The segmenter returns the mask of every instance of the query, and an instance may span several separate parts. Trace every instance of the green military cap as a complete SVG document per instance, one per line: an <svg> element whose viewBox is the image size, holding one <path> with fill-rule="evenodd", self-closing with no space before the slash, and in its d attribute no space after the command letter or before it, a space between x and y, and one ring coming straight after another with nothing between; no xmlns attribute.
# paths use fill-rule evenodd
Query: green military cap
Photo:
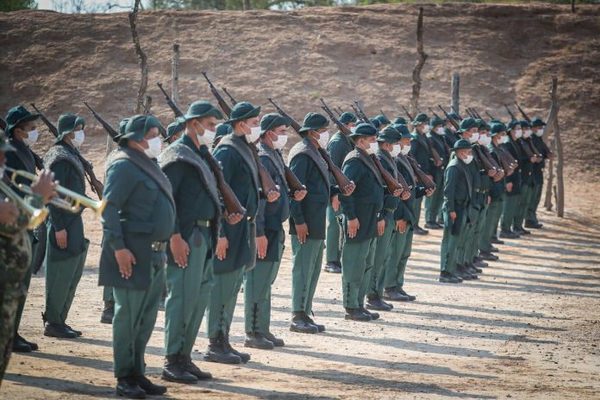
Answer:
<svg viewBox="0 0 600 400"><path fill-rule="evenodd" d="M381 121L375 118L371 118L373 119L370 119L370 124L377 129L379 129L381 126Z"/></svg>
<svg viewBox="0 0 600 400"><path fill-rule="evenodd" d="M339 119L341 121L340 122L344 124L355 123L357 122L357 118L356 115L350 112L343 112Z"/></svg>
<svg viewBox="0 0 600 400"><path fill-rule="evenodd" d="M260 106L256 107L248 102L240 102L235 105L232 109L227 123L231 123L239 121L245 120L256 117L260 114L261 108Z"/></svg>
<svg viewBox="0 0 600 400"><path fill-rule="evenodd" d="M503 122L498 119L491 119L489 123L490 125L502 123L503 125Z"/></svg>
<svg viewBox="0 0 600 400"><path fill-rule="evenodd" d="M185 129L185 123L186 121L184 117L178 117L174 122L170 123L167 127L167 133L165 138L164 141L167 141L175 135L181 132Z"/></svg>
<svg viewBox="0 0 600 400"><path fill-rule="evenodd" d="M143 140L148 131L152 128L157 128L164 131L164 129L158 119L152 115L136 115L131 117L127 123L124 134L119 136L119 140L126 140L124 139L132 140L138 142Z"/></svg>
<svg viewBox="0 0 600 400"><path fill-rule="evenodd" d="M391 124L391 122L385 115L381 114L378 115L373 118L377 120L380 122L380 125L387 125Z"/></svg>
<svg viewBox="0 0 600 400"><path fill-rule="evenodd" d="M218 125L216 131L216 135L214 135L218 138L225 136L232 133L233 129L231 125L227 123L223 123Z"/></svg>
<svg viewBox="0 0 600 400"><path fill-rule="evenodd" d="M223 114L214 106L209 102L200 100L192 103L189 107L186 113L183 117L185 121L187 121L196 118L201 118L209 116L213 116L218 119L223 119Z"/></svg>
<svg viewBox="0 0 600 400"><path fill-rule="evenodd" d="M462 120L459 127L459 132L464 132L470 129L478 127L478 125L477 121L473 118L468 117Z"/></svg>
<svg viewBox="0 0 600 400"><path fill-rule="evenodd" d="M313 131L325 128L330 124L327 118L321 114L317 113L309 112L305 117L303 121L303 125L299 131L299 133L304 133L309 131Z"/></svg>
<svg viewBox="0 0 600 400"><path fill-rule="evenodd" d="M509 121L511 122L509 122L507 131L511 131L517 126L521 127L521 121L512 119L514 120Z"/></svg>
<svg viewBox="0 0 600 400"><path fill-rule="evenodd" d="M7 125L6 130L6 134L10 137L12 136L14 128L20 124L26 122L35 120L39 118L39 115L30 113L25 107L20 105L15 107L14 107L9 110L5 119Z"/></svg>
<svg viewBox="0 0 600 400"><path fill-rule="evenodd" d="M419 113L415 118L413 122L413 125L423 124L424 123L428 123L429 119L429 117L424 113Z"/></svg>
<svg viewBox="0 0 600 400"><path fill-rule="evenodd" d="M393 124L392 127L398 131L401 135L401 139L407 139L405 138L412 139L412 136L408 128L405 124Z"/></svg>
<svg viewBox="0 0 600 400"><path fill-rule="evenodd" d="M521 120L520 123L521 127L525 128L529 128L530 127L530 123L526 120Z"/></svg>
<svg viewBox="0 0 600 400"><path fill-rule="evenodd" d="M0 136L0 151L4 152L9 151L14 151L15 149L8 141L5 135L6 134L1 133Z"/></svg>
<svg viewBox="0 0 600 400"><path fill-rule="evenodd" d="M432 128L437 126L444 125L445 121L445 120L437 116L433 116L430 120L430 125Z"/></svg>
<svg viewBox="0 0 600 400"><path fill-rule="evenodd" d="M365 136L376 136L377 134L377 130L372 124L368 123L359 123L352 131L350 135L349 134L350 137Z"/></svg>
<svg viewBox="0 0 600 400"><path fill-rule="evenodd" d="M490 133L492 137L504 132L505 134L507 130L507 129L505 124L501 123L495 123L491 125Z"/></svg>
<svg viewBox="0 0 600 400"><path fill-rule="evenodd" d="M402 139L402 135L396 128L391 125L389 125L384 129L380 133L377 138L377 141L381 142L394 143L398 142Z"/></svg>
<svg viewBox="0 0 600 400"><path fill-rule="evenodd" d="M488 125L484 120L480 120L482 121L479 124L479 129L482 130L489 131L490 129L490 125Z"/></svg>
<svg viewBox="0 0 600 400"><path fill-rule="evenodd" d="M531 126L534 127L540 127L548 125L541 119L542 118L536 117L531 120Z"/></svg>
<svg viewBox="0 0 600 400"><path fill-rule="evenodd" d="M74 132L76 126L81 125L83 128L85 125L85 120L81 117L73 113L67 113L61 115L58 120L57 127L59 136L55 139L57 143L61 141L67 134Z"/></svg>
<svg viewBox="0 0 600 400"><path fill-rule="evenodd" d="M290 125L290 121L288 119L277 113L270 113L263 116L260 122L261 134L263 134L270 130L283 125L288 126Z"/></svg>
<svg viewBox="0 0 600 400"><path fill-rule="evenodd" d="M468 141L464 139L461 139L456 142L451 150L452 151L454 151L462 149L471 149L472 147L471 143Z"/></svg>
<svg viewBox="0 0 600 400"><path fill-rule="evenodd" d="M407 125L407 121L404 117L398 116L400 117L396 117L393 122L394 125L398 124Z"/></svg>

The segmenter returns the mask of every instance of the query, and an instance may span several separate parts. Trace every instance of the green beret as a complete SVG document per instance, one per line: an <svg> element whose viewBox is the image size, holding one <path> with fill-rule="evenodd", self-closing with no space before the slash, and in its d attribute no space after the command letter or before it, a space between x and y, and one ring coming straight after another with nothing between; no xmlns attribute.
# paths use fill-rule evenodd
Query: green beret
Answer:
<svg viewBox="0 0 600 400"><path fill-rule="evenodd" d="M357 122L357 118L356 115L350 112L345 112L339 117L340 122L344 124L355 123Z"/></svg>
<svg viewBox="0 0 600 400"><path fill-rule="evenodd" d="M277 113L270 113L263 116L260 122L261 134L263 134L268 131L280 126L289 126L290 124L289 120L281 115Z"/></svg>
<svg viewBox="0 0 600 400"><path fill-rule="evenodd" d="M185 130L185 126L186 121L184 117L178 117L174 122L170 123L167 127L167 134L164 140L165 141L167 141L175 135Z"/></svg>
<svg viewBox="0 0 600 400"><path fill-rule="evenodd" d="M379 129L381 125L381 123L378 119L374 118L373 118L371 119L370 120L370 124L377 129Z"/></svg>
<svg viewBox="0 0 600 400"><path fill-rule="evenodd" d="M240 102L235 105L232 109L227 123L231 123L245 120L256 117L260 114L261 108L260 106L256 107L248 102Z"/></svg>
<svg viewBox="0 0 600 400"><path fill-rule="evenodd" d="M376 136L377 134L377 130L372 124L368 123L359 123L353 130L349 136L351 137L364 136Z"/></svg>
<svg viewBox="0 0 600 400"><path fill-rule="evenodd" d="M401 139L407 139L405 138L412 139L412 136L408 128L405 124L393 124L392 127L398 131L401 135Z"/></svg>
<svg viewBox="0 0 600 400"><path fill-rule="evenodd" d="M119 136L119 140L126 140L124 139L132 140L138 142L142 141L147 133L151 128L156 128L164 130L160 122L157 118L152 115L136 115L131 117L126 125L124 134Z"/></svg>
<svg viewBox="0 0 600 400"><path fill-rule="evenodd" d="M15 151L15 149L8 141L5 135L4 134L0 134L0 151L4 152L9 151Z"/></svg>
<svg viewBox="0 0 600 400"><path fill-rule="evenodd" d="M531 126L534 127L540 127L548 125L541 119L542 118L536 117L535 118L531 120Z"/></svg>
<svg viewBox="0 0 600 400"><path fill-rule="evenodd" d="M377 137L377 141L391 143L395 143L401 140L402 139L402 135L397 129L390 125L385 128Z"/></svg>
<svg viewBox="0 0 600 400"><path fill-rule="evenodd" d="M492 137L503 132L506 132L507 130L505 124L501 123L495 123L491 125L491 127L490 132Z"/></svg>
<svg viewBox="0 0 600 400"><path fill-rule="evenodd" d="M399 116L394 119L393 124L398 124L407 125L407 120L403 117Z"/></svg>
<svg viewBox="0 0 600 400"><path fill-rule="evenodd" d="M321 114L317 113L309 112L305 117L303 121L303 125L299 131L299 133L305 133L305 132L318 130L326 127L330 124L327 118Z"/></svg>
<svg viewBox="0 0 600 400"><path fill-rule="evenodd" d="M20 124L38 119L40 115L31 113L24 107L20 105L15 107L14 107L9 110L5 119L7 125L6 130L6 134L10 137L12 136L14 128Z"/></svg>
<svg viewBox="0 0 600 400"><path fill-rule="evenodd" d="M444 125L445 121L445 120L437 116L435 116L430 119L430 125L432 128L437 126Z"/></svg>
<svg viewBox="0 0 600 400"><path fill-rule="evenodd" d="M378 115L373 118L377 120L380 122L380 125L387 125L391 124L391 122L385 115L381 114Z"/></svg>
<svg viewBox="0 0 600 400"><path fill-rule="evenodd" d="M68 113L60 116L58 120L57 127L59 136L56 139L56 143L62 141L66 135L74 131L76 126L80 125L85 126L85 120L77 115L72 113Z"/></svg>
<svg viewBox="0 0 600 400"><path fill-rule="evenodd" d="M424 113L419 113L415 118L413 122L413 125L423 124L424 123L428 123L429 119L429 117Z"/></svg>
<svg viewBox="0 0 600 400"><path fill-rule="evenodd" d="M459 131L460 132L464 132L470 129L479 127L477 121L473 118L468 117L462 120L460 124Z"/></svg>
<svg viewBox="0 0 600 400"><path fill-rule="evenodd" d="M186 113L183 117L185 121L187 121L196 118L201 118L209 116L213 116L218 119L223 119L223 115L217 108L213 106L209 101L194 101L189 107Z"/></svg>
<svg viewBox="0 0 600 400"><path fill-rule="evenodd" d="M464 139L461 139L457 141L456 142L451 150L454 151L462 149L471 149L472 147L471 143L468 141Z"/></svg>
<svg viewBox="0 0 600 400"><path fill-rule="evenodd" d="M218 124L216 131L216 137L222 137L232 133L233 129L231 125L227 123L223 123L219 125Z"/></svg>
<svg viewBox="0 0 600 400"><path fill-rule="evenodd" d="M513 130L517 125L520 127L521 127L521 121L517 120L511 120L508 125L508 127L507 131L509 132Z"/></svg>

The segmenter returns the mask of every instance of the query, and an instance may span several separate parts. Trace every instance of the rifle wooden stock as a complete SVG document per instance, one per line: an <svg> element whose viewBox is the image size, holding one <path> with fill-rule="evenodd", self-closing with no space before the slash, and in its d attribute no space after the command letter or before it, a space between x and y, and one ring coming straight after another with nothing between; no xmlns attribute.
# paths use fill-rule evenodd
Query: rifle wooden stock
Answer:
<svg viewBox="0 0 600 400"><path fill-rule="evenodd" d="M427 143L427 145L432 157L431 157L436 167L440 167L443 165L443 161L439 153L434 147L432 143L430 138L426 136L425 138Z"/></svg>
<svg viewBox="0 0 600 400"><path fill-rule="evenodd" d="M230 116L231 112L231 108L224 99L221 95L217 89L210 80L207 75L204 71L200 73L204 76L204 77L209 85L209 88L211 92L217 101L222 111L228 116Z"/></svg>
<svg viewBox="0 0 600 400"><path fill-rule="evenodd" d="M354 183L347 178L342 172L340 168L335 165L325 150L319 147L318 150L321 156L327 164L329 170L343 195L348 196L354 191ZM299 134L300 134L301 125L296 121L279 106L274 102L272 98L268 98L269 101L283 117L287 119L294 130Z"/></svg>
<svg viewBox="0 0 600 400"><path fill-rule="evenodd" d="M301 183L300 181L290 168L286 165L284 170L285 172L285 176L286 182L290 190L291 194L293 194L298 191L306 190L306 186Z"/></svg>
<svg viewBox="0 0 600 400"><path fill-rule="evenodd" d="M486 172L493 171L497 170L496 169L490 162L488 158L482 153L481 146L477 145L476 145L472 147L473 152L476 154L482 164L483 167Z"/></svg>
<svg viewBox="0 0 600 400"><path fill-rule="evenodd" d="M408 185L402 186L402 184L397 181L383 166L375 154L371 154L370 157L373 161L381 176L383 181L384 182L389 193L395 196L399 196L406 190L408 190Z"/></svg>
<svg viewBox="0 0 600 400"><path fill-rule="evenodd" d="M216 159L207 151L202 153L202 158L206 161L215 177L217 187L223 200L224 206L228 214L236 214L245 215L246 209L242 206L234 192L227 182L226 182L220 165Z"/></svg>
<svg viewBox="0 0 600 400"><path fill-rule="evenodd" d="M518 164L513 158L505 149L500 146L496 146L496 153L502 167L505 172L505 176L509 176L513 174Z"/></svg>
<svg viewBox="0 0 600 400"><path fill-rule="evenodd" d="M518 139L519 146L520 146L523 151L526 155L528 159L530 159L535 156L535 155L530 147L526 141L522 139Z"/></svg>
<svg viewBox="0 0 600 400"><path fill-rule="evenodd" d="M435 189L436 187L435 183L420 167L416 160L410 156L406 156L414 171L418 181L427 189Z"/></svg>

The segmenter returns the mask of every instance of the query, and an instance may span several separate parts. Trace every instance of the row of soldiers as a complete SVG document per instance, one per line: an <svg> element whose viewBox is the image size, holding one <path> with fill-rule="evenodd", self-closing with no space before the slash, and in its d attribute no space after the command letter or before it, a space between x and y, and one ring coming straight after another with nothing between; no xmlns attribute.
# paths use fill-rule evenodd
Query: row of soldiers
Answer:
<svg viewBox="0 0 600 400"><path fill-rule="evenodd" d="M348 112L328 118L318 113L308 113L297 130L302 140L291 148L286 165L282 155L293 120L279 112L260 116L261 108L244 101L234 105L223 124L217 124L226 116L209 102L197 101L167 129L167 139L161 139L162 124L152 115L137 115L122 121L119 134L113 138L119 145L108 157L103 195L106 207L102 216L103 233L99 283L105 287L105 300L115 304L112 316L114 364L118 395L141 399L147 394L163 394L167 389L145 378L144 351L154 327L163 289L166 284L164 380L189 383L212 377L192 363L191 352L206 310L209 344L204 360L232 364L250 361L250 355L231 347L229 334L238 293L244 285L246 348L272 349L285 343L270 331L271 288L277 275L285 243L285 222L289 219L292 250L292 331L313 334L325 331L325 326L314 321L312 305L326 247L326 271L342 273L343 302L348 320L370 321L394 307L389 301L413 301L416 297L403 291L404 275L412 247L413 233L426 233L418 224L422 199L426 197L426 228L443 230L440 282L456 283L477 277L484 259L495 259L496 228L502 213L501 236L513 238L525 233L522 220L541 228L535 217L535 198L539 201L537 181L532 181L533 168L526 165L544 162L525 159L516 142L541 137L544 122L535 119L531 132L520 138L527 121L513 121L507 127L497 120L490 127L483 121L451 115L446 119L419 114L410 123L398 117L392 124L383 114L369 120ZM80 213L72 213L50 206L46 257L46 286L45 335L72 339L82 334L65 323L85 261L87 246ZM59 118L57 143L45 155L43 164L61 184L78 193L85 194L85 173L78 150L83 142L85 121L78 115L66 114ZM8 112L6 135L16 151L7 153L9 167L35 172L35 157L30 148L38 137L35 122L38 116L19 106ZM493 155L507 150L519 163L510 174L486 171L475 147L485 147ZM15 334L15 351L30 351L38 347ZM386 182L385 174L407 183L394 191ZM342 187L336 179L336 166L351 183ZM341 129L330 138L330 119ZM290 184L290 174L303 185L299 188ZM531 207L534 211L526 216L515 212ZM239 206L232 208L230 190ZM441 163L433 156L433 147L441 156ZM21 163L24 153L33 164ZM163 151L163 140L171 142ZM27 278L17 285L21 291ZM275 186L264 184L270 178Z"/></svg>

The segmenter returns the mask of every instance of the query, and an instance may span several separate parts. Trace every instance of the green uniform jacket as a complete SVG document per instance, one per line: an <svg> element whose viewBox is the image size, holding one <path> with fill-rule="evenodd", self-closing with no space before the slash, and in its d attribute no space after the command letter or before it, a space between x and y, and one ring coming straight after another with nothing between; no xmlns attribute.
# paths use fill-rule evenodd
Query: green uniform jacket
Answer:
<svg viewBox="0 0 600 400"><path fill-rule="evenodd" d="M349 152L351 152L354 148L352 141L342 133L338 131L331 138L327 146L327 150L332 160L335 165L341 168L345 158Z"/></svg>
<svg viewBox="0 0 600 400"><path fill-rule="evenodd" d="M152 242L167 242L173 231L175 216L175 205L172 196L172 189L168 179L162 172L157 164L140 152L122 146L109 156L103 196L107 204L102 217L104 235L100 263L99 284L105 286L143 290L149 287L151 278ZM126 248L133 253L136 260L132 276L128 279L122 278L113 251Z"/></svg>
<svg viewBox="0 0 600 400"><path fill-rule="evenodd" d="M9 151L5 153L6 159L6 166L10 167L17 170L23 170L35 174L37 165L41 170L43 167L43 162L36 160L36 156L26 144L23 141L12 138L8 141L15 149L15 151ZM24 178L19 177L16 181L19 183L30 184L31 182ZM21 193L22 197L26 197L24 193ZM15 190L20 193L18 189Z"/></svg>
<svg viewBox="0 0 600 400"><path fill-rule="evenodd" d="M445 172L444 193L444 199L443 208L446 213L456 212L457 216L456 221L463 221L467 220L473 191L472 175L467 169L465 164L461 160L454 156L451 160ZM453 223L448 217L446 222L451 225L451 232L455 235L459 234L461 223Z"/></svg>
<svg viewBox="0 0 600 400"><path fill-rule="evenodd" d="M534 135L529 139L529 140L537 150L541 153L543 157L543 161L538 163L534 163L532 166L532 179L533 183L538 185L543 184L543 170L545 166L545 160L549 157L545 150L546 148L543 143L543 139Z"/></svg>
<svg viewBox="0 0 600 400"><path fill-rule="evenodd" d="M532 175L533 171L533 165L534 165L531 161L526 155L525 151L522 150L523 158L519 160L521 168L521 185L524 186L533 184L533 179ZM522 138L518 140L520 146L529 146L529 142L525 139ZM521 162L522 159L522 164Z"/></svg>
<svg viewBox="0 0 600 400"><path fill-rule="evenodd" d="M256 219L256 224L257 236L266 236L268 241L267 253L265 258L256 260L273 262L280 261L282 256L282 247L279 243L280 233L283 229L283 222L289 218L290 210L287 183L285 179L285 164L280 152L261 143L258 145L260 160L275 182L279 187L280 197L276 202L269 203L264 199L260 199L258 213Z"/></svg>
<svg viewBox="0 0 600 400"><path fill-rule="evenodd" d="M480 159L477 152L473 151L474 158L472 163L467 166L474 176L473 181L473 188L474 192L472 205L478 210L484 209L492 183L491 178L487 174L483 166L483 163ZM474 146L481 146L478 144L474 144Z"/></svg>
<svg viewBox="0 0 600 400"><path fill-rule="evenodd" d="M514 159L518 161L518 166L512 175L506 178L506 183L512 183L513 185L511 192L507 192L507 196L513 196L521 194L522 178L522 167L525 163L529 161L518 143L512 140L513 139L509 136L510 139L508 143L502 144L503 149L504 149L510 153Z"/></svg>
<svg viewBox="0 0 600 400"><path fill-rule="evenodd" d="M428 135L431 145L438 153L442 159L443 164L443 168L435 168L443 175L443 171L449 162L451 153L450 148L446 142L445 135L439 135L435 133L432 133Z"/></svg>
<svg viewBox="0 0 600 400"><path fill-rule="evenodd" d="M214 151L214 156L221 164L225 181L229 184L240 202L246 209L247 218L254 220L258 211L260 182L258 175L258 168L254 157L245 137L230 134L223 137ZM256 255L252 252L249 240L253 232L250 232L250 225L246 219L235 225L222 224L221 237L227 237L229 244L225 260L214 259L214 271L218 274L234 271L252 263Z"/></svg>
<svg viewBox="0 0 600 400"><path fill-rule="evenodd" d="M384 190L382 179L374 163L368 154L364 150L356 148L346 156L342 169L343 173L356 184L356 188L350 196L340 196L342 214L344 215L345 239L347 243L357 243L377 237L377 222L383 218ZM351 239L347 234L347 221L358 218L360 226L355 237Z"/></svg>
<svg viewBox="0 0 600 400"><path fill-rule="evenodd" d="M307 194L303 200L299 202L293 199L290 202L290 233L294 235L296 234L295 224L307 224L310 239L325 239L326 225L326 210L330 200L330 196L332 189L330 186L329 173L327 166L315 147L308 138L304 138L303 140L292 147L289 154L289 166L292 171L307 189Z"/></svg>
<svg viewBox="0 0 600 400"><path fill-rule="evenodd" d="M382 211L384 219L389 222L394 221L394 215L396 210L399 206L401 201L399 198L394 196L387 191L386 191L384 195L383 211ZM396 179L397 179L399 172L397 167L390 153L380 148L379 148L375 154L378 159L384 168Z"/></svg>
<svg viewBox="0 0 600 400"><path fill-rule="evenodd" d="M49 233L49 240L53 250L46 255L53 261L57 261L71 258L80 254L85 251L86 245L84 235L84 229L81 212L73 213L57 207L49 205L49 218L47 222ZM80 161L77 154L77 150L64 142L60 142L49 149L44 158L45 168L51 170L54 174L55 179L60 182L60 185L81 195L85 195L85 178L83 166ZM67 232L67 249L60 249L56 243L55 232L63 230L65 228Z"/></svg>
<svg viewBox="0 0 600 400"><path fill-rule="evenodd" d="M455 142L459 140L460 138L457 132L454 131L448 128L445 128L445 132L444 139L450 148L454 147Z"/></svg>
<svg viewBox="0 0 600 400"><path fill-rule="evenodd" d="M490 190L490 195L493 201L501 198L504 194L506 189L505 190L506 181L507 177L505 176L504 178L496 182L492 180ZM500 162L500 158L498 152L503 150L497 147L492 143L488 145L488 149L493 157L499 165L503 165Z"/></svg>
<svg viewBox="0 0 600 400"><path fill-rule="evenodd" d="M427 136L414 132L412 135L411 144L411 148L410 153L420 166L423 171L428 175L435 176L436 170L439 170L435 166L433 162L432 157L427 140Z"/></svg>
<svg viewBox="0 0 600 400"><path fill-rule="evenodd" d="M411 197L405 201L400 200L400 201L396 210L394 220L406 220L411 226L416 226L418 222L414 213L415 201L425 194L425 188L418 183L414 171L407 158L402 155L398 155L395 159L396 166L408 184L411 188Z"/></svg>

